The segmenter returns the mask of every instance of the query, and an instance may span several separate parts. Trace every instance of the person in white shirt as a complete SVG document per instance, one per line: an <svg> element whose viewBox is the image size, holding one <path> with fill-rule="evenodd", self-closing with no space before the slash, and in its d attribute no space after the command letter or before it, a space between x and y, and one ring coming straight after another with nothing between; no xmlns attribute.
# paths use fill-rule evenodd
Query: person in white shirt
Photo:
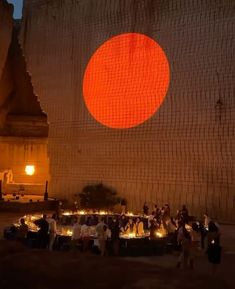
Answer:
<svg viewBox="0 0 235 289"><path fill-rule="evenodd" d="M80 219L78 218L77 217L76 221L73 226L72 231L72 248L75 249L77 244L78 244L81 238L81 228Z"/></svg>
<svg viewBox="0 0 235 289"><path fill-rule="evenodd" d="M108 238L108 233L106 224L104 223L104 219L103 216L98 224L97 223L96 230L98 241L99 247L101 254L101 256L104 256L106 253L106 242Z"/></svg>
<svg viewBox="0 0 235 289"><path fill-rule="evenodd" d="M152 227L151 226L151 224L155 217L155 214L153 210L152 214L148 217L148 228Z"/></svg>
<svg viewBox="0 0 235 289"><path fill-rule="evenodd" d="M55 241L57 232L56 215L54 214L53 213L52 217L47 220L49 224L49 250L51 251L53 250L53 246Z"/></svg>
<svg viewBox="0 0 235 289"><path fill-rule="evenodd" d="M104 217L102 217L96 227L97 238L99 239L99 236L103 234L103 229L105 224L104 221L105 220Z"/></svg>
<svg viewBox="0 0 235 289"><path fill-rule="evenodd" d="M91 238L91 231L89 223L90 223L90 218L88 217L86 221L86 223L81 226L81 237L83 244L83 251L87 251L89 247L89 243Z"/></svg>
<svg viewBox="0 0 235 289"><path fill-rule="evenodd" d="M73 224L72 235L72 240L79 240L81 237L81 226L79 218L77 218L77 219L74 225Z"/></svg>

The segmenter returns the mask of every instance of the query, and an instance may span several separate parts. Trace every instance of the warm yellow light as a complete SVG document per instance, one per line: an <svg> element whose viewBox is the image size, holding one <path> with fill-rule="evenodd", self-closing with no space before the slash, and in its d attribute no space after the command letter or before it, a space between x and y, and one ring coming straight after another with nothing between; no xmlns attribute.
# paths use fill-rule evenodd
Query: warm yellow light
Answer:
<svg viewBox="0 0 235 289"><path fill-rule="evenodd" d="M133 216L135 215L131 212L127 212L127 214L125 215L129 216Z"/></svg>
<svg viewBox="0 0 235 289"><path fill-rule="evenodd" d="M68 229L66 233L67 236L72 236L72 230L70 230Z"/></svg>
<svg viewBox="0 0 235 289"><path fill-rule="evenodd" d="M35 166L33 165L26 165L25 169L25 173L30 176L34 175L35 171Z"/></svg>
<svg viewBox="0 0 235 289"><path fill-rule="evenodd" d="M156 236L160 238L164 237L162 236L164 235L160 232L156 232Z"/></svg>
<svg viewBox="0 0 235 289"><path fill-rule="evenodd" d="M100 211L99 214L102 215L106 215L108 213L105 211Z"/></svg>
<svg viewBox="0 0 235 289"><path fill-rule="evenodd" d="M72 214L72 212L68 211L64 212L63 211L62 215L68 216Z"/></svg>

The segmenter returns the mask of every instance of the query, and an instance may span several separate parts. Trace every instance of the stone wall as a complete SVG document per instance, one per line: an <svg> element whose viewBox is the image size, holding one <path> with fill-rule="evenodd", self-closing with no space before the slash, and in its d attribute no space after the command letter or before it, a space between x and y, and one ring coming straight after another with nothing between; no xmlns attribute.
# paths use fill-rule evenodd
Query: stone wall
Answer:
<svg viewBox="0 0 235 289"><path fill-rule="evenodd" d="M50 191L56 196L72 198L75 193L80 191L85 184L98 181L114 186L122 196L127 197L130 208L141 209L144 201L161 204L170 203L174 211L185 202L193 214L199 215L207 210L212 215L221 219L235 220L235 171L234 167L235 149L235 99L234 94L235 4L233 0L216 1L204 0L98 0L53 0L49 1L37 0L25 0L21 43L32 79L33 87L48 118L49 126L49 151L51 180ZM160 109L152 118L141 125L131 129L120 130L108 128L96 122L88 112L83 100L82 87L83 76L87 63L97 48L112 36L128 32L137 32L146 34L156 40L166 52L170 65L171 74L170 87L166 98Z"/></svg>
<svg viewBox="0 0 235 289"><path fill-rule="evenodd" d="M12 15L13 9L12 5L6 4L8 3L4 0L0 0L0 48L1 46L0 55L0 78L5 64L8 52L8 47L9 49L11 39L13 26L13 22Z"/></svg>
<svg viewBox="0 0 235 289"><path fill-rule="evenodd" d="M18 191L24 184L24 188L25 193L44 194L45 181L49 178L48 167L47 144L48 127L46 115L42 111L36 96L34 95L30 77L26 70L26 65L18 40L20 22L14 22L13 28L13 6L9 4L4 0L0 0L0 180L5 175L2 173L11 170L13 174L13 182L7 185L4 181L3 188L4 192ZM28 164L34 164L36 168L36 172L34 176L26 176L24 167Z"/></svg>
<svg viewBox="0 0 235 289"><path fill-rule="evenodd" d="M12 12L13 14L13 6L8 4L7 4L6 0L0 0L0 127L1 127L5 118L6 113L7 109L4 107L5 101L11 88L11 84L9 80L9 69L6 65L8 52L8 49L10 45L12 35L13 25Z"/></svg>
<svg viewBox="0 0 235 289"><path fill-rule="evenodd" d="M49 176L48 172L49 170L48 166L47 147L47 138L11 137L0 137L0 149L1 155L0 168L0 172L9 170L12 171L13 178L12 183L12 188L14 184L22 185L26 184L31 185L36 185L34 191L28 192L29 193L39 193L40 189L36 188L40 183L44 189L44 185ZM35 165L35 174L31 176L26 175L25 170L26 165ZM43 190L41 190L40 194L44 194Z"/></svg>

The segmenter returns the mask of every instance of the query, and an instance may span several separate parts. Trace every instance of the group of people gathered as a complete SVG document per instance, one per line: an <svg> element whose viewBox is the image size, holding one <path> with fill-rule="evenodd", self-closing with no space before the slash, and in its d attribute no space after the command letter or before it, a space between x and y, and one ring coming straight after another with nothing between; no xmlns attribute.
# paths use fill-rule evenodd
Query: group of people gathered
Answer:
<svg viewBox="0 0 235 289"><path fill-rule="evenodd" d="M162 235L167 236L181 251L177 264L177 268L183 266L193 268L198 250L205 250L208 256L208 260L213 266L215 271L216 265L220 263L221 253L219 225L211 220L207 215L204 215L204 221L200 222L195 222L194 218L190 216L187 208L184 204L181 209L177 211L176 217L172 217L171 214L170 206L167 204L160 208L156 205L149 216L149 209L146 202L143 207L143 217L129 217L124 214L111 216L107 217L94 215L80 216L76 216L73 220L71 236L71 248L82 247L83 251L87 251L92 237L95 237L95 243L98 247L102 256L107 255L107 240L111 244L113 255L119 255L120 240L120 236L144 237L148 231L150 239L157 239L156 232L161 232ZM39 228L38 233L38 246L41 248L47 248L53 250L57 233L57 219L55 214L50 217L44 216L40 219L35 221L35 225ZM23 217L20 221L20 226L18 230L18 239L23 240L27 237L28 232L28 228ZM90 232L93 227L93 233Z"/></svg>
<svg viewBox="0 0 235 289"><path fill-rule="evenodd" d="M194 217L190 216L186 205L183 205L181 209L177 211L176 217L172 217L170 213L171 211L169 205L165 204L163 207L159 208L156 204L152 213L149 217L150 238L157 228L163 228L167 233L168 237L171 237L173 241L181 251L177 263L177 267L189 267L193 270L195 263L195 259L199 251L204 250L208 256L208 260L212 265L212 271L215 272L218 264L220 264L221 258L221 248L220 241L221 233L218 224L210 219L210 217L205 213L204 218L201 222L196 222ZM147 215L149 209L146 202L143 207L143 213Z"/></svg>
<svg viewBox="0 0 235 289"><path fill-rule="evenodd" d="M91 228L95 228L95 236L97 241L96 243L100 250L101 255L103 256L107 254L107 241L109 240L112 246L112 250L114 255L119 255L120 239L120 235L130 236L135 237L140 237L144 236L145 231L144 227L144 223L140 217L134 218L128 217L124 214L119 216L117 215L110 217L106 217L102 216L98 217L94 215L90 217L89 215L85 221L78 217L76 219L72 232L72 244L76 246L82 243L84 252L87 249L89 240L90 240L92 235Z"/></svg>
<svg viewBox="0 0 235 289"><path fill-rule="evenodd" d="M57 231L56 214L54 214L50 217L48 217L45 213L42 218L39 219L34 222L37 227L38 227L37 238L37 246L42 249L44 249L48 248L52 251L53 247L56 237L57 233ZM24 243L28 237L29 229L28 225L26 223L24 218L20 218L20 224L17 230L16 235L16 239Z"/></svg>

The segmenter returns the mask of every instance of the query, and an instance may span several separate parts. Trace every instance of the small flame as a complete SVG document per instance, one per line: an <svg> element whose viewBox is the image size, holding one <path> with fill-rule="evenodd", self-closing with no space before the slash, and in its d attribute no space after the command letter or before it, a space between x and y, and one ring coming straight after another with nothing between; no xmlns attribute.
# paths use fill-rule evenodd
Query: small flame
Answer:
<svg viewBox="0 0 235 289"><path fill-rule="evenodd" d="M163 236L163 234L162 233L157 231L156 234L157 237L162 238Z"/></svg>
<svg viewBox="0 0 235 289"><path fill-rule="evenodd" d="M106 215L108 213L105 211L100 211L99 214L102 215Z"/></svg>
<svg viewBox="0 0 235 289"><path fill-rule="evenodd" d="M71 212L67 211L65 213L64 211L62 215L68 216L71 215Z"/></svg>
<svg viewBox="0 0 235 289"><path fill-rule="evenodd" d="M134 216L133 212L127 212L127 214L125 215L130 216Z"/></svg>
<svg viewBox="0 0 235 289"><path fill-rule="evenodd" d="M67 230L66 235L68 236L72 236L72 230Z"/></svg>
<svg viewBox="0 0 235 289"><path fill-rule="evenodd" d="M78 210L78 214L83 215L85 215L85 211L84 210L80 210L79 212Z"/></svg>

